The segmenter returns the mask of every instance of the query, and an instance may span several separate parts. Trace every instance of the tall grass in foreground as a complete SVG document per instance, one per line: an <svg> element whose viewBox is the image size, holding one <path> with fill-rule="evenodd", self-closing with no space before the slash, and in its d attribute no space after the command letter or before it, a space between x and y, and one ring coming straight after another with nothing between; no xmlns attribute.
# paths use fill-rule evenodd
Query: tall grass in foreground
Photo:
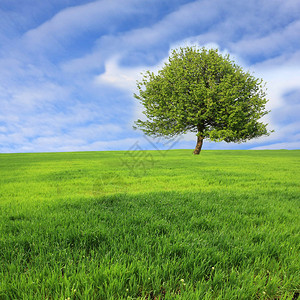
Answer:
<svg viewBox="0 0 300 300"><path fill-rule="evenodd" d="M168 152L151 152L151 159L144 159L144 164L124 163L128 158L125 152L100 152L0 155L0 299L216 299L296 299L300 291L299 235L300 163L300 151L203 151L199 157L191 156L188 150L173 150Z"/></svg>

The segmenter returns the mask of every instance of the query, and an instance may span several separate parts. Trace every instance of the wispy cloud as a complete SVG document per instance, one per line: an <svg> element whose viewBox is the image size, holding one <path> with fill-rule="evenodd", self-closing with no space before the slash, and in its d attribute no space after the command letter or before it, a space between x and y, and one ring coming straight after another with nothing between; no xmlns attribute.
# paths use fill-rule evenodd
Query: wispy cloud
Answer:
<svg viewBox="0 0 300 300"><path fill-rule="evenodd" d="M251 150L279 150L283 149L290 150L300 149L300 142L298 141L296 142L289 142L277 143L269 145L265 145L251 148Z"/></svg>

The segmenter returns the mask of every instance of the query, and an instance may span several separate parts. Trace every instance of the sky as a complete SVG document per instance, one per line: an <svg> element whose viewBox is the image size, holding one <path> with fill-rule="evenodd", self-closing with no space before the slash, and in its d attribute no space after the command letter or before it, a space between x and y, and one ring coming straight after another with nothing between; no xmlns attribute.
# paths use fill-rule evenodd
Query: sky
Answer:
<svg viewBox="0 0 300 300"><path fill-rule="evenodd" d="M266 108L271 111L264 119L270 130L276 130L270 136L257 138L242 144L204 141L203 149L300 149L300 0L252 0L248 1L228 0L201 0L197 1L181 0L101 0L97 1L79 0L0 0L0 153L87 151L145 149L193 149L196 143L195 134L186 134L173 141L161 140L150 140L140 131L132 129L133 122L141 117L142 108L133 95L136 90L136 82L146 70L157 72L167 59L172 49L189 45L219 49L221 53L227 53L243 68L266 82L268 103Z"/></svg>

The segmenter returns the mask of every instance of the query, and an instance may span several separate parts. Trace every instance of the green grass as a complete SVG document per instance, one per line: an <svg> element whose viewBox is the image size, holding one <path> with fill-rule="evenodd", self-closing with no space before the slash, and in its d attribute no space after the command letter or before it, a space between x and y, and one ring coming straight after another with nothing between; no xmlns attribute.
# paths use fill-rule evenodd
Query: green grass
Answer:
<svg viewBox="0 0 300 300"><path fill-rule="evenodd" d="M300 193L300 151L203 151L199 157L191 155L191 150L173 150L169 151L117 152L46 153L40 154L0 154L0 299L217 299L296 299L300 291L300 237L299 207Z"/></svg>

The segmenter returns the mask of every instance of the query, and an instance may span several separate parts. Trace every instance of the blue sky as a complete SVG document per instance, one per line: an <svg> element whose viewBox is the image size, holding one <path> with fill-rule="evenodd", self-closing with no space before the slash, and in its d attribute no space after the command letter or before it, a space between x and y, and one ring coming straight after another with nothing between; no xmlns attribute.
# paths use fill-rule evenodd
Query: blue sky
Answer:
<svg viewBox="0 0 300 300"><path fill-rule="evenodd" d="M133 96L140 73L146 70L158 70L169 55L171 49L187 45L194 45L219 48L222 53L228 53L242 66L267 82L270 114L264 119L275 132L270 137L263 137L241 144L204 142L204 149L300 149L300 0L255 0L249 1L227 0L203 0L199 1L177 0L102 0L98 1L76 0L0 0L0 153L25 152L46 152L100 150L126 150L136 146L141 149L170 148L162 141L156 141L152 144L144 138L142 132L132 130L133 121L140 117L142 109ZM177 141L175 148L194 148L196 140L194 134L187 134Z"/></svg>

